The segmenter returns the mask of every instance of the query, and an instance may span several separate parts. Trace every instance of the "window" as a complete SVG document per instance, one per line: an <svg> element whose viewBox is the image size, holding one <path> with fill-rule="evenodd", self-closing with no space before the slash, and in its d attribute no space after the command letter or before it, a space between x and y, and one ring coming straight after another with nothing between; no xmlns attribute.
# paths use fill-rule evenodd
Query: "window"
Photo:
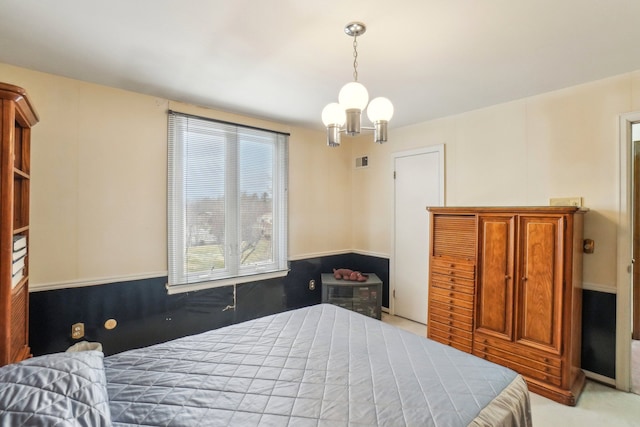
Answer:
<svg viewBox="0 0 640 427"><path fill-rule="evenodd" d="M286 275L287 269L287 185L288 135L178 113L170 111L169 115L168 192L168 236L169 292L173 293L258 280Z"/></svg>

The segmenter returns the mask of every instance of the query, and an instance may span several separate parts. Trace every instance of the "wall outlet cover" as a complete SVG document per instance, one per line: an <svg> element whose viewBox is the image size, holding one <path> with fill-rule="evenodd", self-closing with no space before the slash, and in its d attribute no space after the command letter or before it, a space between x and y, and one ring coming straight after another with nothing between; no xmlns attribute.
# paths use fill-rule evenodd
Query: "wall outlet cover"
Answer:
<svg viewBox="0 0 640 427"><path fill-rule="evenodd" d="M581 207L583 206L582 197L566 197L562 198L551 198L550 201L550 206L570 206Z"/></svg>
<svg viewBox="0 0 640 427"><path fill-rule="evenodd" d="M72 325L72 334L71 332L72 339L79 339L83 337L84 337L84 323L76 323Z"/></svg>

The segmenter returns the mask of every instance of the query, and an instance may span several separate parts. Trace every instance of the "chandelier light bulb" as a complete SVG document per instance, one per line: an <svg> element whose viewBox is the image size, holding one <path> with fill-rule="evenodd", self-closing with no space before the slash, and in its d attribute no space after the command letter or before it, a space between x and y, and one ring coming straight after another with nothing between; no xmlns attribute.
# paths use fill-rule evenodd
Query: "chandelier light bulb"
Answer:
<svg viewBox="0 0 640 427"><path fill-rule="evenodd" d="M394 111L393 105L390 100L384 97L377 97L370 102L367 108L367 115L370 121L374 123L381 121L388 121L392 118Z"/></svg>
<svg viewBox="0 0 640 427"><path fill-rule="evenodd" d="M343 86L339 93L339 104L346 110L353 109L357 109L361 111L366 107L369 99L368 91L363 85L357 82L350 82Z"/></svg>
<svg viewBox="0 0 640 427"><path fill-rule="evenodd" d="M325 126L336 125L341 126L345 123L346 119L346 114L344 108L339 104L334 102L329 104L325 106L322 112L322 120Z"/></svg>

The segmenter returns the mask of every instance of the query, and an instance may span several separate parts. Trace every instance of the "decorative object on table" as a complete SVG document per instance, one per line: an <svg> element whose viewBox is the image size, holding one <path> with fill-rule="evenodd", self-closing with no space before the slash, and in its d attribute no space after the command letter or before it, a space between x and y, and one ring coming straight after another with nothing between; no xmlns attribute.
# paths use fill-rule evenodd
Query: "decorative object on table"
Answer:
<svg viewBox="0 0 640 427"><path fill-rule="evenodd" d="M366 273L366 281L347 280L336 278L333 274L327 273L321 273L321 303L328 303L381 320L382 288L382 282L375 273Z"/></svg>
<svg viewBox="0 0 640 427"><path fill-rule="evenodd" d="M338 280L348 280L353 281L364 282L368 279L368 275L364 274L360 272L349 269L343 268L338 269L333 269L333 273L334 277Z"/></svg>

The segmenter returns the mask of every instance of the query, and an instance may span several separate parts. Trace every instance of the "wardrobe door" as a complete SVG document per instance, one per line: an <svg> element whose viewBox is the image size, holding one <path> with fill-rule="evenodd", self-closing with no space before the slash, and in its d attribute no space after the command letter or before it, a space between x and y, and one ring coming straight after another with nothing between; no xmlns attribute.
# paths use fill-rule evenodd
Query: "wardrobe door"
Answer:
<svg viewBox="0 0 640 427"><path fill-rule="evenodd" d="M521 216L519 220L520 249L519 254L519 283L517 289L517 311L516 342L560 355L561 345L563 294L563 236L565 221L564 216Z"/></svg>
<svg viewBox="0 0 640 427"><path fill-rule="evenodd" d="M499 338L511 341L513 337L513 299L515 240L514 242L515 226L515 216L480 215L478 219L479 238L478 263L478 285L476 311L476 331Z"/></svg>

